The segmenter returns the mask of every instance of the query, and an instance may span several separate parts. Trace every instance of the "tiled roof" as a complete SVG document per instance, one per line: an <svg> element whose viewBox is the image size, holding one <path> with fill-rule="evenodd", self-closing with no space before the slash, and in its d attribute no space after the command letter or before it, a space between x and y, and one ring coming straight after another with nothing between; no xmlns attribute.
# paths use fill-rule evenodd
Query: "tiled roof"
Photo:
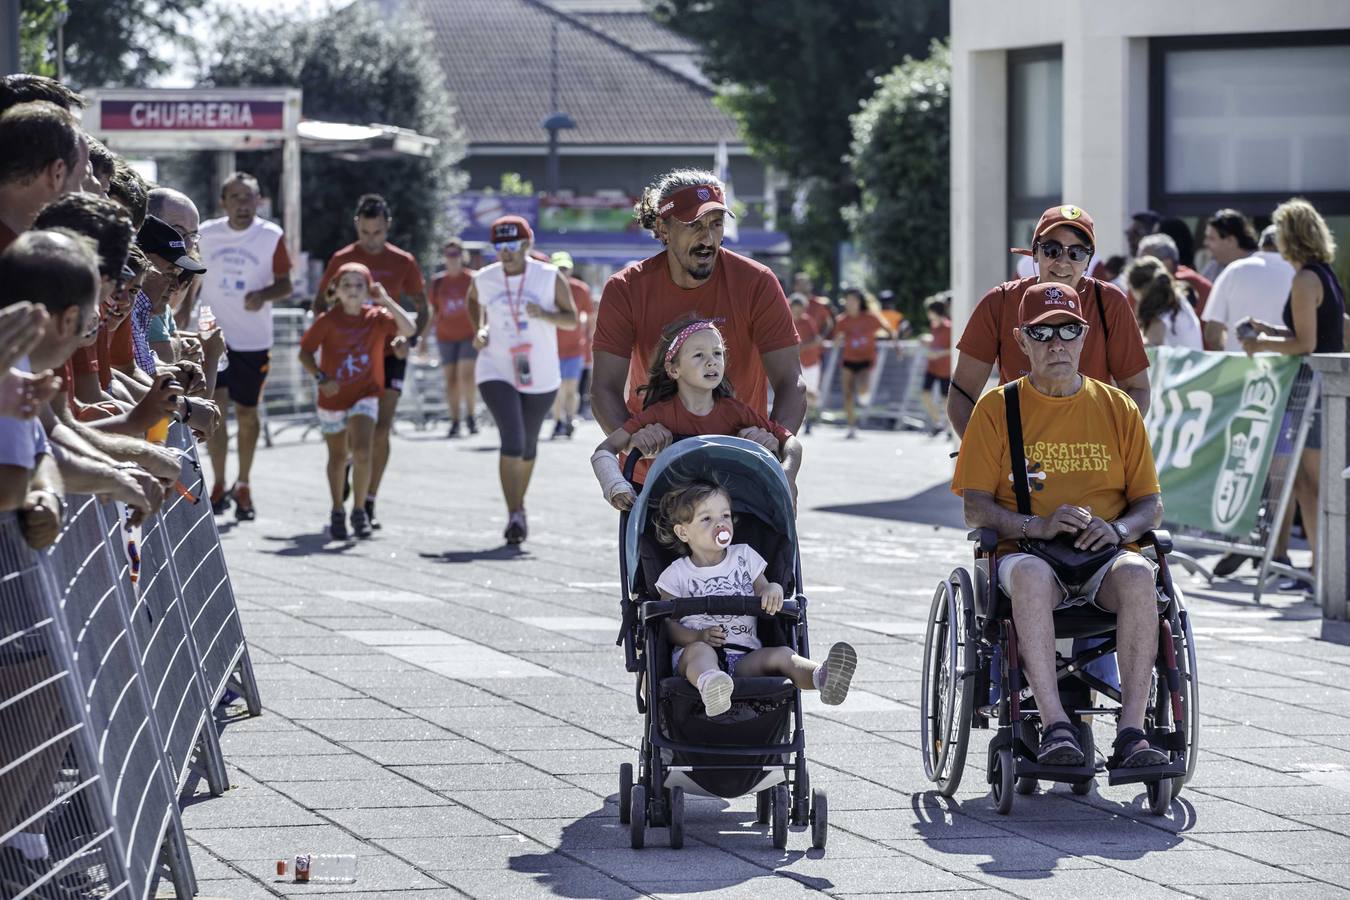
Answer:
<svg viewBox="0 0 1350 900"><path fill-rule="evenodd" d="M437 54L470 144L543 144L547 136L540 124L549 113L551 31L556 21L559 48L558 91L559 107L576 121L577 127L560 134L563 144L712 144L720 140L740 142L735 121L714 106L711 91L649 59L633 48L537 0L411 0L407 7L430 25Z"/></svg>
<svg viewBox="0 0 1350 900"><path fill-rule="evenodd" d="M663 52L697 53L699 48L693 42L655 22L646 13L608 12L577 12L576 17L633 49L644 53Z"/></svg>

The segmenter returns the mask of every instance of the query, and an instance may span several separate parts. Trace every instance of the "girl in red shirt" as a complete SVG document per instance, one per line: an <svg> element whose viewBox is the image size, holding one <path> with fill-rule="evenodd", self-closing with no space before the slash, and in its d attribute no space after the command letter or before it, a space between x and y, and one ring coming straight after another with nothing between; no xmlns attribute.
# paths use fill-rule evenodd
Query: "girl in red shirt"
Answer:
<svg viewBox="0 0 1350 900"><path fill-rule="evenodd" d="M803 428L806 433L810 433L812 409L818 402L821 379L824 338L809 310L810 301L804 294L794 293L789 299L795 324L800 338L799 350L803 381L806 387L807 406Z"/></svg>
<svg viewBox="0 0 1350 900"><path fill-rule="evenodd" d="M637 497L620 470L615 454L633 450L632 437L640 429L653 425L663 426L672 436L715 435L742 436L762 444L780 459L795 497L795 475L800 465L801 446L797 439L778 423L769 420L734 397L731 384L725 379L725 345L720 331L712 320L686 318L667 325L654 353L646 384L637 391L643 398L643 409L603 441L592 456L592 464L608 502L620 510L630 509Z"/></svg>
<svg viewBox="0 0 1350 900"><path fill-rule="evenodd" d="M352 531L359 539L372 535L369 517L359 498L365 498L369 486L375 423L379 414L379 401L384 389L384 342L396 336L409 337L417 331L414 319L392 300L384 287L374 280L367 266L349 261L338 269L329 289L331 306L314 320L301 339L300 362L318 383L317 415L328 449L327 473L332 501L330 531L334 540L348 539L343 498L347 461L352 460L352 496L358 498L350 515ZM315 353L321 350L321 362L316 362Z"/></svg>
<svg viewBox="0 0 1350 900"><path fill-rule="evenodd" d="M862 386L866 385L877 358L877 333L882 333L889 339L894 340L896 335L880 314L880 308L875 298L860 289L850 288L844 293L844 312L836 320L833 334L836 344L842 347L840 375L844 406L848 426L847 439L856 439L856 400ZM896 350L899 357L898 344Z"/></svg>

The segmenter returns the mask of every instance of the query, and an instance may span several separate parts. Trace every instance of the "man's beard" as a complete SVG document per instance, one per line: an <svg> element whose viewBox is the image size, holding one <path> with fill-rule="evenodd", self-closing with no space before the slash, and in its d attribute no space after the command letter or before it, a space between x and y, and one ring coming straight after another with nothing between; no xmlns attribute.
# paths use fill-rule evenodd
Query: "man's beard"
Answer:
<svg viewBox="0 0 1350 900"><path fill-rule="evenodd" d="M713 254L705 261L699 260L693 253L694 247L689 250L689 258L685 265L686 271L692 278L702 281L710 277L713 272L717 257L716 248L713 248Z"/></svg>

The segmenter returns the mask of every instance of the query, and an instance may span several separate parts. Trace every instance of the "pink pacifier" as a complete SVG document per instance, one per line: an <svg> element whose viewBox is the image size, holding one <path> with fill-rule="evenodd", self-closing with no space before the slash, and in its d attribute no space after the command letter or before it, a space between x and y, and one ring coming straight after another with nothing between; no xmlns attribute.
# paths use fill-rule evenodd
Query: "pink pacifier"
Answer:
<svg viewBox="0 0 1350 900"><path fill-rule="evenodd" d="M732 531L726 526L722 525L717 527L714 534L715 540L718 546L724 548L730 545L732 538Z"/></svg>

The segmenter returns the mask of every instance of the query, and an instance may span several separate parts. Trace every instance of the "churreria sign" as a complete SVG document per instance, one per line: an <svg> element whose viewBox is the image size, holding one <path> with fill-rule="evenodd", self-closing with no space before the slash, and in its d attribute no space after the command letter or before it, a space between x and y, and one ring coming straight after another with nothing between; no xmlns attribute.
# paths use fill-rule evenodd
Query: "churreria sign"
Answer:
<svg viewBox="0 0 1350 900"><path fill-rule="evenodd" d="M228 101L118 100L107 99L100 102L101 126L104 130L150 131L155 130L281 130L283 126L283 103L279 101Z"/></svg>

